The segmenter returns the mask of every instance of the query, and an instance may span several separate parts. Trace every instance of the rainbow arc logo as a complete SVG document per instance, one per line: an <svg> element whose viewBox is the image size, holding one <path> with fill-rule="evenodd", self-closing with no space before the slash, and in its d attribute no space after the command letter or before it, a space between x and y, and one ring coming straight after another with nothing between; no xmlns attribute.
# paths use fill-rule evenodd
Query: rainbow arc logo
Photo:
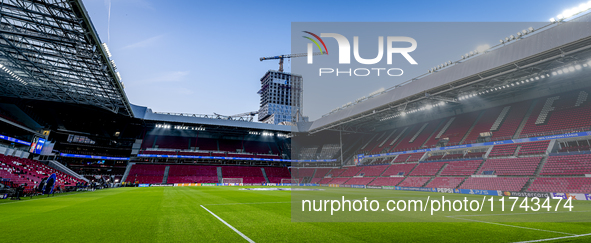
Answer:
<svg viewBox="0 0 591 243"><path fill-rule="evenodd" d="M322 39L322 38L315 34L311 32L306 31L302 31L316 38L322 45L324 48L324 52L322 49L319 43L315 40L307 36L302 36L302 37L307 39L311 41L317 46L321 53L321 54L325 54L328 55L327 47Z"/></svg>

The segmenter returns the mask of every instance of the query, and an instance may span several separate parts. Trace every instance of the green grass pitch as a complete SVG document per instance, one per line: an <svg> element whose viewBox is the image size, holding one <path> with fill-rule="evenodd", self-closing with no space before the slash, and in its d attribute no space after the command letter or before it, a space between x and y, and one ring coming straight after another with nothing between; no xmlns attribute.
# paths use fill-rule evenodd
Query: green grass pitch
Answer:
<svg viewBox="0 0 591 243"><path fill-rule="evenodd" d="M513 242L568 237L547 242L591 242L591 235L572 237L591 233L591 223L497 223L475 222L458 219L451 222L416 222L394 223L356 222L291 222L291 191L243 191L236 187L154 187L149 188L121 188L89 192L66 194L48 198L43 196L21 201L0 200L0 219L1 239L6 242L248 242L241 236L200 206L202 205L254 242ZM340 195L353 195L362 194L371 197L411 198L442 197L441 193L433 193L366 189L322 188L326 191L315 192L327 197L340 198ZM591 203L579 201L574 204L581 215L591 210ZM455 194L444 194L450 197L461 197ZM486 221L487 217L478 217L478 220ZM477 198L482 196L460 195Z"/></svg>

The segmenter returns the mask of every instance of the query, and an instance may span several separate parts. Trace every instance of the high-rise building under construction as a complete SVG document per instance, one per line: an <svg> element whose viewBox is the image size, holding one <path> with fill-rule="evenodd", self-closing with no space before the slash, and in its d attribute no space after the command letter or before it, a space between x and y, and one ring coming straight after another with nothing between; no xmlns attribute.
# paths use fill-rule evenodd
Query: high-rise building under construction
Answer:
<svg viewBox="0 0 591 243"><path fill-rule="evenodd" d="M300 116L301 118L303 103L302 95L303 87L303 80L302 76L294 74L270 70L260 79L261 83L261 88L258 93L261 96L260 101L260 106L258 120L264 123L277 124L283 124L287 125L297 121Z"/></svg>

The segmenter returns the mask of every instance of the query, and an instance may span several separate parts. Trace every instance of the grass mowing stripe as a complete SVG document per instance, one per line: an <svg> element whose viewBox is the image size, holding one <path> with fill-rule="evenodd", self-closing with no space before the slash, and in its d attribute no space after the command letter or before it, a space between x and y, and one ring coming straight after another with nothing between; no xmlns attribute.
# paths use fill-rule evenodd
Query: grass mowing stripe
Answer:
<svg viewBox="0 0 591 243"><path fill-rule="evenodd" d="M229 224L225 221L212 212L202 205L200 205L200 206L211 214L223 223L234 231L246 240L251 243L255 243L255 242L241 232L239 231L231 225Z"/></svg>
<svg viewBox="0 0 591 243"><path fill-rule="evenodd" d="M520 226L510 225L498 223L484 221L468 219L461 218L455 217L445 216L451 218L464 220L476 222L491 224L496 225L511 227L526 229L533 230L542 231L551 233L564 234L574 236L575 234L568 233L555 231L546 230L533 228L524 227Z"/></svg>
<svg viewBox="0 0 591 243"><path fill-rule="evenodd" d="M587 236L591 236L591 233L587 234L583 234L579 235L568 236L553 238L542 239L536 240L527 241L515 242L518 243L529 243L538 242L551 241L555 240L566 239L580 237Z"/></svg>

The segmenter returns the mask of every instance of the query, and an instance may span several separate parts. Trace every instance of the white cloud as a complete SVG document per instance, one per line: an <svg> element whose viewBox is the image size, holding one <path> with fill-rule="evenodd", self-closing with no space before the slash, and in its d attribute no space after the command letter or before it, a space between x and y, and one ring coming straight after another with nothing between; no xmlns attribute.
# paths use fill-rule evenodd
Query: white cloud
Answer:
<svg viewBox="0 0 591 243"><path fill-rule="evenodd" d="M128 49L142 48L154 46L164 35L159 35L157 36L151 37L147 39L131 44L126 46L122 48L123 50Z"/></svg>

